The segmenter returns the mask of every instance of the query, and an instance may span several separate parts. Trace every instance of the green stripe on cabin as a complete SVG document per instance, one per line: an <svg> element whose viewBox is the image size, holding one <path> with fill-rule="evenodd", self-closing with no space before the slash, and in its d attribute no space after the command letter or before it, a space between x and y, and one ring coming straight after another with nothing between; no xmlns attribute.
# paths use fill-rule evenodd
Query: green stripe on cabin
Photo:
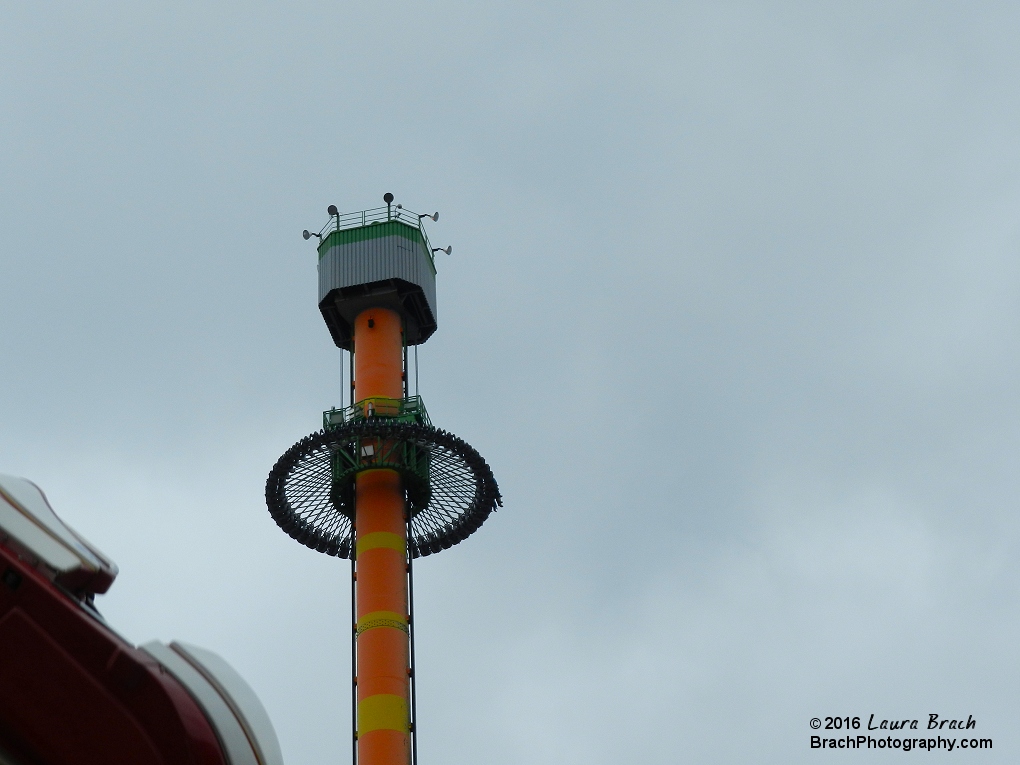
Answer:
<svg viewBox="0 0 1020 765"><path fill-rule="evenodd" d="M399 221L387 221L331 232L324 237L318 247L319 259L332 247L396 235L424 246L424 241L418 228L411 226Z"/></svg>

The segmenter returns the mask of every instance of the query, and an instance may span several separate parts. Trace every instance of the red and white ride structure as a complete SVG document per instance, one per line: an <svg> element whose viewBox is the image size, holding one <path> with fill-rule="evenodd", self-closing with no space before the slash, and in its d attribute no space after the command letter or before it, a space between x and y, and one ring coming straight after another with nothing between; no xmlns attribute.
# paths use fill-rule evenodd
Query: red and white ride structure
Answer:
<svg viewBox="0 0 1020 765"><path fill-rule="evenodd" d="M95 596L108 590L117 575L116 565L57 517L42 491L30 481L0 474L0 765L284 765L279 744L268 716L252 689L225 661L212 652L183 643L154 641L137 648L109 626L93 605Z"/></svg>

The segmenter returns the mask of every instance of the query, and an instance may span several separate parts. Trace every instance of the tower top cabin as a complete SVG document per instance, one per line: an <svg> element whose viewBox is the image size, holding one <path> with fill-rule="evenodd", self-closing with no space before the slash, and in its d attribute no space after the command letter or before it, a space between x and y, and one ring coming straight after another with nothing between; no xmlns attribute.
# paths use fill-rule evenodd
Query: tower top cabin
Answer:
<svg viewBox="0 0 1020 765"><path fill-rule="evenodd" d="M336 345L344 350L352 350L354 319L368 308L388 308L398 313L403 321L404 343L409 346L424 343L437 329L434 251L422 224L422 218L438 219L438 215L419 215L392 203L392 195L386 194L387 206L353 213L340 213L331 205L329 223L317 234L306 233L306 238L318 235L318 302L321 313Z"/></svg>

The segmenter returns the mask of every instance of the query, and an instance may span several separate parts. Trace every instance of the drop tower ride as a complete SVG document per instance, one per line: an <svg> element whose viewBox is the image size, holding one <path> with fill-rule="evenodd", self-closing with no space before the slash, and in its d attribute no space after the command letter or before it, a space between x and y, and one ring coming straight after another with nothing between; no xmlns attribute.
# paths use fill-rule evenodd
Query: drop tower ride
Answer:
<svg viewBox="0 0 1020 765"><path fill-rule="evenodd" d="M417 348L437 330L435 252L446 251L432 247L421 221L439 216L413 214L384 195L385 207L343 215L331 204L328 224L317 233L304 232L304 238L318 237L319 308L336 346L347 352L351 404L323 412L323 428L288 449L270 472L266 487L267 506L277 524L294 539L319 552L351 560L353 697L353 762L357 765L407 765L416 763L413 591L412 559L450 548L474 532L501 502L498 486L486 461L465 441L432 425L417 389L410 390L409 348L414 348L414 376L417 381Z"/></svg>

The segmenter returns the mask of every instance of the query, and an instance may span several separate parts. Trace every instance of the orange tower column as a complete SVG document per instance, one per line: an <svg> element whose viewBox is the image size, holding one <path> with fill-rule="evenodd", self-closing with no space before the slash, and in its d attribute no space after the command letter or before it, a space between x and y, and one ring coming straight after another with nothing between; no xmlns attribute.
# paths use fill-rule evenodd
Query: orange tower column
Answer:
<svg viewBox="0 0 1020 765"><path fill-rule="evenodd" d="M409 669L405 507L401 478L395 470L381 469L360 472L356 478L356 515L355 519L357 627L357 740L359 765L407 765L410 759L409 732ZM357 402L374 396L400 399L403 394L402 367L403 349L401 317L389 309L369 309L359 314L354 323L355 394Z"/></svg>

